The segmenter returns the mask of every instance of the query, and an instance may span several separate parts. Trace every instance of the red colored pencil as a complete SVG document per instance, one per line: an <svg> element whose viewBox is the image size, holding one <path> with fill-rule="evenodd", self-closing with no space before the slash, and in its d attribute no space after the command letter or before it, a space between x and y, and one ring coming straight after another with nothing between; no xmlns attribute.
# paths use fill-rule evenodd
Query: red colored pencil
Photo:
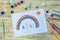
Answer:
<svg viewBox="0 0 60 40"><path fill-rule="evenodd" d="M49 17L53 20L60 20L60 18L57 18Z"/></svg>

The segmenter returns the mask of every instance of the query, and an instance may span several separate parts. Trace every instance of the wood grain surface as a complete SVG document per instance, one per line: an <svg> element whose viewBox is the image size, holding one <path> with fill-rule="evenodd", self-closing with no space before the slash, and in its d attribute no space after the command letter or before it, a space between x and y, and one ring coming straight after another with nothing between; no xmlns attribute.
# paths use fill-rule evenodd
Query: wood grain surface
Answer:
<svg viewBox="0 0 60 40"><path fill-rule="evenodd" d="M0 40L56 40L53 35L51 35L50 31L50 27L47 21L47 24L48 32L46 33L37 34L24 36L20 37L16 37L16 39L14 36L12 24L11 15L7 16L8 15L1 16L0 14ZM25 0L24 4L22 4L22 5L17 7L11 10L14 10L14 13L28 11L35 10L37 8L35 8L38 4L39 8L37 9L44 8L46 12L47 9L51 10L56 8L59 9L60 9L60 6L53 6L50 4L60 4L60 1L58 0L59 1L53 0L33 0L31 5L31 9L27 10L24 10L24 8L28 6L31 1L32 0ZM4 20L5 28L5 35L3 35L2 22L2 20ZM2 3L9 1L10 0L0 0L0 6L1 4ZM11 4L13 4L19 1L20 0L13 0L13 3ZM46 3L45 4L43 7L42 3ZM49 16L46 15L46 20ZM0 8L0 13L2 10L2 8ZM4 3L3 8L6 6ZM4 7L4 5L5 5L5 6Z"/></svg>

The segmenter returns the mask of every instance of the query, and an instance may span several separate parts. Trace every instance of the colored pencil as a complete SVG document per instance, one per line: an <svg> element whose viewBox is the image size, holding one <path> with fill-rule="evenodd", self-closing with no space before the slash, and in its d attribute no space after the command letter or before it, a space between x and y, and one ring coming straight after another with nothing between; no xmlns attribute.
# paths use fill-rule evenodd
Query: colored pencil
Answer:
<svg viewBox="0 0 60 40"><path fill-rule="evenodd" d="M5 35L5 31L4 20L2 23L3 31L4 36Z"/></svg>
<svg viewBox="0 0 60 40"><path fill-rule="evenodd" d="M49 17L53 20L59 20L60 22L60 18L57 18Z"/></svg>
<svg viewBox="0 0 60 40"><path fill-rule="evenodd" d="M57 31L57 32L60 36L60 31L52 22L51 24L48 20L48 22L52 28L56 31Z"/></svg>
<svg viewBox="0 0 60 40"><path fill-rule="evenodd" d="M60 11L56 9L51 11L55 12L60 13Z"/></svg>
<svg viewBox="0 0 60 40"><path fill-rule="evenodd" d="M59 39L59 37L51 27L50 29L52 33L56 39Z"/></svg>
<svg viewBox="0 0 60 40"><path fill-rule="evenodd" d="M56 14L53 15L57 17L60 18L60 15Z"/></svg>
<svg viewBox="0 0 60 40"><path fill-rule="evenodd" d="M58 12L52 11L49 13L56 14L60 15L60 13Z"/></svg>
<svg viewBox="0 0 60 40"><path fill-rule="evenodd" d="M49 18L48 19L49 21L56 25L56 27L60 28L60 25L56 23L56 22Z"/></svg>

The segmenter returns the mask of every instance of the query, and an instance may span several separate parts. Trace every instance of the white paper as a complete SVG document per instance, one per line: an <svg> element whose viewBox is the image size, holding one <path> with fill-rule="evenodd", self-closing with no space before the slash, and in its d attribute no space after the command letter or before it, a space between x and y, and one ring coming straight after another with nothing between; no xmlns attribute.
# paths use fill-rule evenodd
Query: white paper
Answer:
<svg viewBox="0 0 60 40"><path fill-rule="evenodd" d="M14 30L14 37L18 37L19 36L31 35L31 34L44 33L47 32L47 25L46 25L46 19L45 19L44 9L34 10L33 11L28 11L28 12L20 12L20 13L14 13L14 14L11 14L12 17L13 30ZM41 13L38 16L37 13L38 11ZM19 25L19 26L16 26ZM19 21L18 20L19 20ZM40 26L39 25L40 25ZM39 27L38 27L39 26ZM18 28L19 28L19 29Z"/></svg>

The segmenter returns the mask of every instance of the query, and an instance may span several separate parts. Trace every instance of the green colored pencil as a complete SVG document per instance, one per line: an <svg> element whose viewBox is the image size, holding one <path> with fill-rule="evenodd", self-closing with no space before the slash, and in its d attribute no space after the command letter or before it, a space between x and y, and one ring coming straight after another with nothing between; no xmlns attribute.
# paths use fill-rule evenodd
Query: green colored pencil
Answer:
<svg viewBox="0 0 60 40"><path fill-rule="evenodd" d="M5 31L4 20L2 23L3 31L4 36L5 35Z"/></svg>

